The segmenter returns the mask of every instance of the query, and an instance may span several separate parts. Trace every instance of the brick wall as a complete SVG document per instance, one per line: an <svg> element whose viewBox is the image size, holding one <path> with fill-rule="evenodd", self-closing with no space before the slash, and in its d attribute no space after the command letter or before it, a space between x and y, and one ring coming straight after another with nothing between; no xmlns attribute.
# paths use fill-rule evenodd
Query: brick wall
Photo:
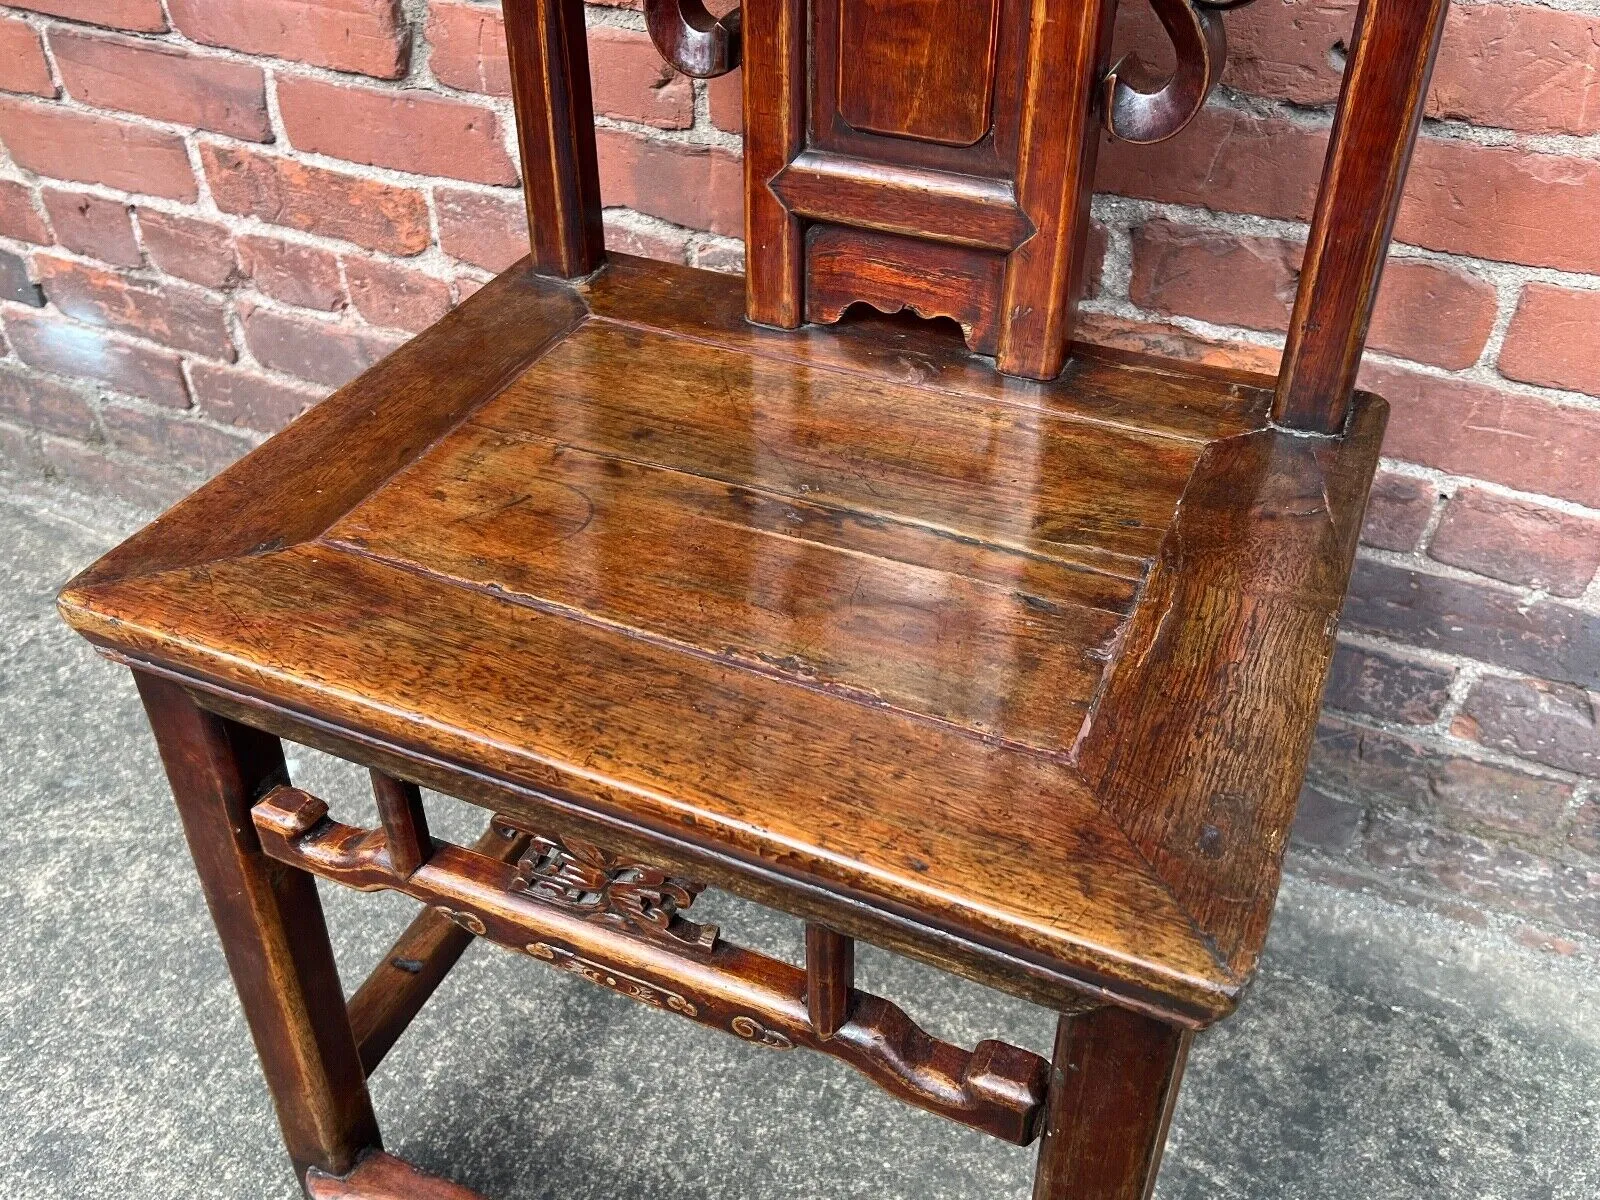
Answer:
<svg viewBox="0 0 1600 1200"><path fill-rule="evenodd" d="M524 235L498 6L490 0L11 0L0 20L0 462L148 505L173 498L436 318L520 254ZM1600 934L1600 0L1459 3L1452 13L1372 335L1366 378L1395 408L1297 836L1299 870L1440 906L1469 919L1511 920L1534 943L1568 949L1570 936ZM1261 0L1227 18L1234 46L1223 91L1182 137L1159 148L1109 147L1094 210L1106 252L1085 328L1092 340L1271 370L1276 363L1354 6L1344 0ZM630 3L590 7L608 242L618 248L727 271L741 264L738 78L695 84L662 68ZM1133 6L1118 35L1126 45L1158 45L1153 20Z"/></svg>

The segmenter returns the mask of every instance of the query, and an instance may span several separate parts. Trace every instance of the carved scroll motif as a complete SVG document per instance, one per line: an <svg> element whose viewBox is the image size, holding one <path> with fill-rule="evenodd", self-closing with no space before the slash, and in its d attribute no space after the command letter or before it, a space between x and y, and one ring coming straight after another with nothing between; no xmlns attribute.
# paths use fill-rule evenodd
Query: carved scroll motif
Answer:
<svg viewBox="0 0 1600 1200"><path fill-rule="evenodd" d="M667 62L685 74L699 78L712 78L728 73L740 66L742 46L741 12L736 8L720 19L712 15L701 0L645 0L644 9L648 31L658 51Z"/></svg>
<svg viewBox="0 0 1600 1200"><path fill-rule="evenodd" d="M1226 36L1220 12L1245 5L1252 0L1149 0L1173 45L1176 61L1172 75L1158 91L1144 92L1128 82L1127 76L1139 77L1148 73L1138 55L1131 55L1114 64L1103 82L1104 123L1109 132L1118 139L1147 145L1176 135L1199 113L1221 76L1227 53Z"/></svg>
<svg viewBox="0 0 1600 1200"><path fill-rule="evenodd" d="M573 837L561 839L536 834L517 865L513 886L527 895L589 920L689 951L706 954L714 948L719 932L716 926L695 924L680 917L704 888L702 884L673 877L661 869L617 857L584 840Z"/></svg>

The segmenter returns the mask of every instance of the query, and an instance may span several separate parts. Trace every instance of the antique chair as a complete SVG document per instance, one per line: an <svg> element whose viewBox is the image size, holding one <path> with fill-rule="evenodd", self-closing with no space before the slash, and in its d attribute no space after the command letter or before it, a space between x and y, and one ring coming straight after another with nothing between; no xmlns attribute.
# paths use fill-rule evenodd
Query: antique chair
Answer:
<svg viewBox="0 0 1600 1200"><path fill-rule="evenodd" d="M61 594L65 618L136 676L299 1178L311 1197L472 1197L383 1152L365 1081L471 940L483 938L764 1048L833 1054L907 1102L1022 1146L1040 1138L1036 1200L1139 1198L1151 1190L1191 1036L1236 1006L1260 954L1386 411L1353 386L1446 0L1363 0L1277 380L1092 349L1071 342L1097 146L1103 135L1157 142L1204 105L1225 53L1217 3L1156 0L1179 64L1159 91L1142 92L1108 56L1114 0L757 0L719 21L693 0L645 0L651 34L672 63L699 76L744 67L747 269L745 281L604 253L581 0L505 0L533 255L85 572ZM929 1037L900 1008L852 985L856 937L1049 1007L1060 1014L1052 1061L994 1040L968 1051ZM312 877L421 900L423 912L346 1004ZM804 919L805 967L750 952L685 915L708 883ZM281 737L369 766L382 827L344 825L287 777ZM470 850L430 837L419 784L482 806L494 816ZM957 323L849 314L858 303Z"/></svg>

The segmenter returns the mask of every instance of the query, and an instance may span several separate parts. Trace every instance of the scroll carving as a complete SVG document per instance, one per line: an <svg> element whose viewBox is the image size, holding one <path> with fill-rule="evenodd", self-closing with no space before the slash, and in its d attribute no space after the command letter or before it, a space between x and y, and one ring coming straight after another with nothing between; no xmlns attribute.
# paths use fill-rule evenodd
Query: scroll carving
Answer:
<svg viewBox="0 0 1600 1200"><path fill-rule="evenodd" d="M704 888L702 884L670 876L661 869L615 856L576 836L561 839L536 834L517 865L513 886L528 895L591 921L671 945L676 949L707 953L715 947L719 931L716 926L695 924L680 917Z"/></svg>
<svg viewBox="0 0 1600 1200"><path fill-rule="evenodd" d="M1247 4L1251 0L1149 0L1172 43L1177 61L1171 76L1159 90L1150 93L1134 87L1126 77L1147 74L1136 54L1115 63L1103 82L1104 121L1109 132L1120 140L1142 144L1158 142L1176 135L1198 114L1220 78L1226 59L1226 37L1220 12Z"/></svg>
<svg viewBox="0 0 1600 1200"><path fill-rule="evenodd" d="M735 9L720 19L712 15L702 0L645 0L644 9L648 31L658 51L669 64L685 74L698 78L710 78L729 73L740 66L742 54L741 10Z"/></svg>

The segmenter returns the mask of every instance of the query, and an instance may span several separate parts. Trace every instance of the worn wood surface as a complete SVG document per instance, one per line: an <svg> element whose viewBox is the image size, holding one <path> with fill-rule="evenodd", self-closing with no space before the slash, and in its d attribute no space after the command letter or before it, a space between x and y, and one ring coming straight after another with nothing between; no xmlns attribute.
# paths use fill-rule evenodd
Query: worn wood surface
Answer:
<svg viewBox="0 0 1600 1200"><path fill-rule="evenodd" d="M309 1200L485 1200L479 1193L423 1172L398 1157L380 1152L368 1155L348 1176L340 1177L318 1170L309 1171L304 1179Z"/></svg>

